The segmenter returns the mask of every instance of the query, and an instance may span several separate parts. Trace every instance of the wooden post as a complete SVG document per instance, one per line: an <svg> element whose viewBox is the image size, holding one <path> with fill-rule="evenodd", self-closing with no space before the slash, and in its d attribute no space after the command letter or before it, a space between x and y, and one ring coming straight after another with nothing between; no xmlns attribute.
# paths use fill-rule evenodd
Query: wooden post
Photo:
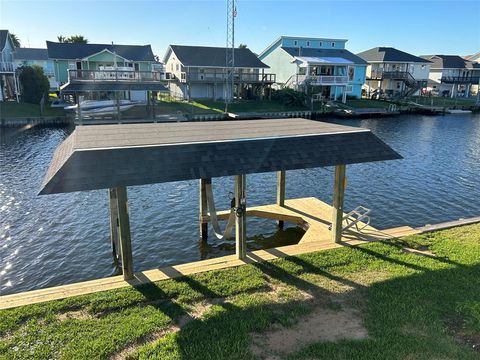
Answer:
<svg viewBox="0 0 480 360"><path fill-rule="evenodd" d="M119 260L120 253L119 252L120 248L119 247L119 231L118 224L119 226L118 217L118 211L117 194L115 188L109 188L109 197L110 219L110 230L111 240L112 254L116 262Z"/></svg>
<svg viewBox="0 0 480 360"><path fill-rule="evenodd" d="M129 219L128 208L127 191L125 186L119 186L121 187L116 187L118 212L119 228L120 249L122 261L122 270L124 279L128 280L133 278L133 261L131 243L131 239Z"/></svg>
<svg viewBox="0 0 480 360"><path fill-rule="evenodd" d="M246 255L246 175L235 175L235 197L236 219L236 255L238 259L245 259Z"/></svg>
<svg viewBox="0 0 480 360"><path fill-rule="evenodd" d="M208 221L205 220L208 214L207 200L206 191L206 185L211 183L211 177L206 179L200 179L199 184L199 189L200 211L200 233L201 239L206 241L208 237Z"/></svg>
<svg viewBox="0 0 480 360"><path fill-rule="evenodd" d="M282 208L285 204L285 193L286 175L286 171L282 170L283 171L277 171L277 205L281 206ZM278 220L277 223L278 227L283 228L284 226L284 221L282 220Z"/></svg>
<svg viewBox="0 0 480 360"><path fill-rule="evenodd" d="M344 196L346 181L345 175L346 171L346 165L337 165L335 168L335 175L333 197L332 222L331 230L332 236L332 240L335 242L341 242L342 232L343 207L344 203Z"/></svg>

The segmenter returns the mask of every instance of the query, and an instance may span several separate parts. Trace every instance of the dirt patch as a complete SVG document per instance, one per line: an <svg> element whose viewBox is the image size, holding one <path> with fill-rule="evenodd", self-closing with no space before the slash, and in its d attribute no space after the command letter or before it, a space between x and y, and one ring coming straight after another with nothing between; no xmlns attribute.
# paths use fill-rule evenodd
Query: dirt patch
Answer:
<svg viewBox="0 0 480 360"><path fill-rule="evenodd" d="M437 255L426 247L421 247L416 249L407 247L403 247L402 250L405 253L418 255L423 256L432 257L436 257Z"/></svg>
<svg viewBox="0 0 480 360"><path fill-rule="evenodd" d="M91 319L94 317L87 312L88 311L83 310L79 310L77 311L70 311L59 314L57 317L58 320L63 321L71 319L82 320L86 320Z"/></svg>
<svg viewBox="0 0 480 360"><path fill-rule="evenodd" d="M476 332L472 333L465 330L465 325L464 320L456 319L452 319L445 321L445 325L446 325L451 334L457 342L462 343L466 345L476 352L480 354L480 333Z"/></svg>
<svg viewBox="0 0 480 360"><path fill-rule="evenodd" d="M254 335L251 349L254 354L260 358L272 360L277 359L277 354L287 354L297 351L310 344L320 342L330 342L344 339L359 340L367 338L368 334L357 311L351 308L344 308L340 311L336 311L331 309L318 307L314 312L303 318L294 326L289 328L277 326L273 328L265 333Z"/></svg>

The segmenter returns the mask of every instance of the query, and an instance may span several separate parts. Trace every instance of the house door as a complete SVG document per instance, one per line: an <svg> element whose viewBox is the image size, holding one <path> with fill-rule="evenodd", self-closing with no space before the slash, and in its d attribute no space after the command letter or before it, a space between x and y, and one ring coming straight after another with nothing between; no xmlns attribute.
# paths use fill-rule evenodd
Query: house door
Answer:
<svg viewBox="0 0 480 360"><path fill-rule="evenodd" d="M79 61L77 62L76 63L77 77L80 78L82 77L82 63L83 62Z"/></svg>

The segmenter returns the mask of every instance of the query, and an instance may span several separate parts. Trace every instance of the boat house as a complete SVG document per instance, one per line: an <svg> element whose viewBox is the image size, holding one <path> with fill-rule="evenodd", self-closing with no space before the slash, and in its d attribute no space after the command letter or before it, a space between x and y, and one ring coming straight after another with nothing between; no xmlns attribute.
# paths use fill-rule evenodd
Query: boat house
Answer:
<svg viewBox="0 0 480 360"><path fill-rule="evenodd" d="M127 194L127 187L148 184L199 179L199 217L201 238L206 238L208 222L214 224L216 237L228 236L228 230L235 226L236 258L243 260L247 258L246 239L247 215L264 217L281 221L299 221L306 216L311 225L309 242L341 242L345 233L343 203L346 180L346 164L399 159L399 155L367 129L324 123L302 119L271 119L265 120L195 122L174 123L82 126L77 128L57 149L40 190L40 195L106 189L110 203L111 234L112 242L118 250L125 280L134 278ZM286 172L295 169L302 169L335 166L334 176L333 205L329 206L318 200L301 199L296 202L310 206L310 210L296 210L294 204L285 199ZM273 207L258 209L247 207L248 173L277 172L277 202ZM216 212L211 193L212 177L235 176L234 198L230 209L225 212ZM218 230L217 218L228 218L227 230L222 235ZM322 210L320 215L309 215L308 211L314 213Z"/></svg>

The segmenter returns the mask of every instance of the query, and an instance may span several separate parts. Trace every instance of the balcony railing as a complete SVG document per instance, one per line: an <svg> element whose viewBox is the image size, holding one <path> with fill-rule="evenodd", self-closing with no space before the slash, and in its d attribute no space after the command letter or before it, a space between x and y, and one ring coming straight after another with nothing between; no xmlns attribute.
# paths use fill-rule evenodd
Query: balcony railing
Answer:
<svg viewBox="0 0 480 360"><path fill-rule="evenodd" d="M179 79L176 75L172 73L166 73L166 80L178 80L185 83L188 82L222 82L226 80L227 73L222 72L182 72ZM276 80L276 74L246 73L240 73L236 72L234 75L234 83L274 83Z"/></svg>
<svg viewBox="0 0 480 360"><path fill-rule="evenodd" d="M380 80L387 79L398 80L402 80L406 79L409 75L409 72L405 71L394 71L376 70L372 70L371 72L370 79Z"/></svg>
<svg viewBox="0 0 480 360"><path fill-rule="evenodd" d="M145 71L123 70L69 70L69 82L76 82L89 81L98 82L112 81L127 82L153 82L165 80L161 72L155 71Z"/></svg>
<svg viewBox="0 0 480 360"><path fill-rule="evenodd" d="M480 76L442 76L441 78L441 82L443 83L452 84L479 84L479 82Z"/></svg>
<svg viewBox="0 0 480 360"><path fill-rule="evenodd" d="M14 72L14 63L12 62L0 62L0 71L3 72Z"/></svg>
<svg viewBox="0 0 480 360"><path fill-rule="evenodd" d="M348 85L348 76L332 75L298 75L297 81L299 85L307 82L312 85Z"/></svg>

